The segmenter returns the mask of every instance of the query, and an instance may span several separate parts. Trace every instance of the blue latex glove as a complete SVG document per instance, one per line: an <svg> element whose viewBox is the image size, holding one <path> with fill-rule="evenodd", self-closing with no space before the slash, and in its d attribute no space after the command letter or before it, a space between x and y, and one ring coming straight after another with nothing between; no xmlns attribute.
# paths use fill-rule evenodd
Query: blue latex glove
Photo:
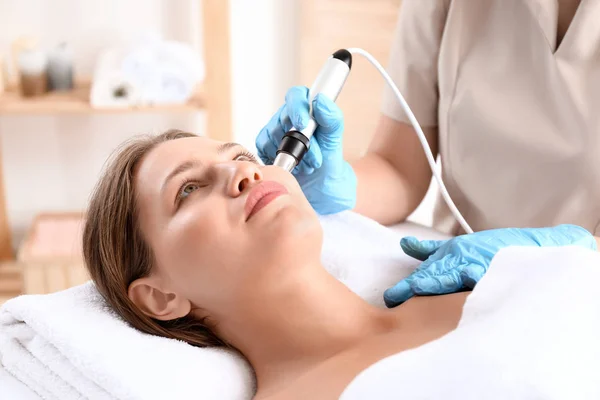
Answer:
<svg viewBox="0 0 600 400"><path fill-rule="evenodd" d="M354 208L356 201L357 178L350 164L343 160L342 143L342 136L344 128L344 123L342 111L335 103L325 96L317 95L312 104L314 117L318 126L310 142L309 149L301 162L293 171L304 193L316 212L320 214L331 214ZM288 90L284 104L261 131L255 140L258 154L265 164L272 164L275 158L277 149L284 134L294 127L298 129L304 129L308 123L309 117L308 88L299 85Z"/></svg>
<svg viewBox="0 0 600 400"><path fill-rule="evenodd" d="M404 302L415 295L432 295L452 293L465 289L472 289L486 272L494 255L502 248L510 246L551 246L578 245L597 250L596 239L584 228L573 225L560 225L553 228L525 229L512 228L483 231L442 241L428 240L420 241L413 237L405 237L399 243L406 254L423 262L411 275L384 292L384 299L387 307L394 307Z"/></svg>

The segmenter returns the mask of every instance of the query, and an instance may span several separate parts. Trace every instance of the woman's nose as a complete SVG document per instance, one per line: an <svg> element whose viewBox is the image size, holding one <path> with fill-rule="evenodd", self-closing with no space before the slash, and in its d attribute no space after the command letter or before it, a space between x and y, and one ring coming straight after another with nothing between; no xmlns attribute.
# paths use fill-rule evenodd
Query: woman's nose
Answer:
<svg viewBox="0 0 600 400"><path fill-rule="evenodd" d="M254 163L245 161L236 161L232 163L231 175L228 180L226 191L229 196L233 197L237 197L240 195L250 187L263 180L263 176L259 166Z"/></svg>

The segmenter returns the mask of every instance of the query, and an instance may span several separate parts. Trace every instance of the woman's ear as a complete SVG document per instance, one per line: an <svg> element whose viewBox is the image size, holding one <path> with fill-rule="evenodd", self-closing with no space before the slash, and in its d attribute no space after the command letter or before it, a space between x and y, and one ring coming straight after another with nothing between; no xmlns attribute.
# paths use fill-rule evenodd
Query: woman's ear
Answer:
<svg viewBox="0 0 600 400"><path fill-rule="evenodd" d="M155 277L145 277L136 280L129 285L128 292L128 297L144 314L155 319L167 321L183 317L189 314L191 307L190 301L177 293L163 291L160 285L158 285Z"/></svg>

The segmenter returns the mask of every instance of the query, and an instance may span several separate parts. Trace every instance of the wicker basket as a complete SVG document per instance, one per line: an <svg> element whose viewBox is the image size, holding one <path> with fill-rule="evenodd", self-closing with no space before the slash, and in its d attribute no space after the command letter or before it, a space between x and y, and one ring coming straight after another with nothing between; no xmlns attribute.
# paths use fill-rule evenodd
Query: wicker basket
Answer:
<svg viewBox="0 0 600 400"><path fill-rule="evenodd" d="M43 294L57 291L81 284L89 279L82 257L82 231L84 219L83 212L68 212L66 213L46 213L38 215L33 222L32 226L18 252L17 259L22 268L23 276L23 292L27 294Z"/></svg>

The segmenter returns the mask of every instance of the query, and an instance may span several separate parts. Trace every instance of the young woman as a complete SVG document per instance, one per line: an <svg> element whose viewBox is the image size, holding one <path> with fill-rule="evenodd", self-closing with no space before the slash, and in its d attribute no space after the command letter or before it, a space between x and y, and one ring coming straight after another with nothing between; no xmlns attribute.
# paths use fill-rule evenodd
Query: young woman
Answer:
<svg viewBox="0 0 600 400"><path fill-rule="evenodd" d="M159 136L138 139L126 145L111 162L91 199L84 235L84 254L91 276L108 303L135 328L153 334L183 340L195 346L231 346L240 351L254 367L258 385L255 399L336 399L357 374L385 357L436 339L456 328L468 292L432 297L415 297L393 310L372 307L330 275L320 264L322 232L318 218L292 175L276 167L260 165L250 153L237 144L219 142L178 131L171 131Z"/></svg>

